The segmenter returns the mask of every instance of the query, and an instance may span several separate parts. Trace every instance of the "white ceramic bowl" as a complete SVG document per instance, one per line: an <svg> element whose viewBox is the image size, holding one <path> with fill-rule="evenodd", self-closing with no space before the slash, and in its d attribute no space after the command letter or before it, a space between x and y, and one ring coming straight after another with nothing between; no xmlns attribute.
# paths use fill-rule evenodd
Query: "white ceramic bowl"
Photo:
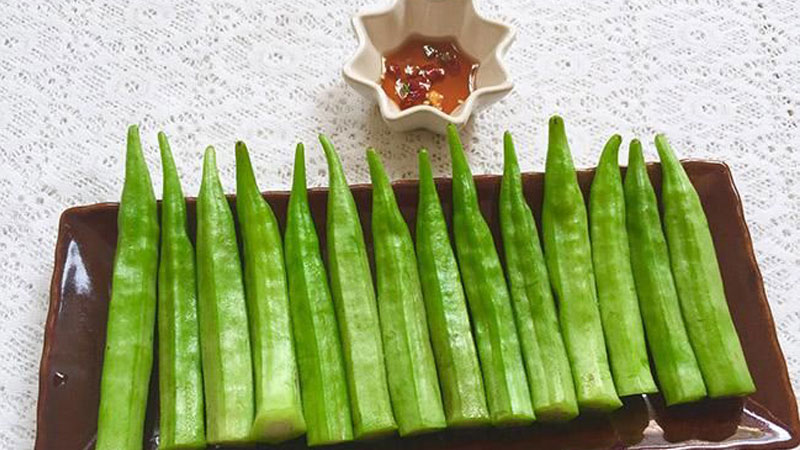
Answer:
<svg viewBox="0 0 800 450"><path fill-rule="evenodd" d="M452 123L461 128L468 120L473 111L491 104L506 95L513 87L502 59L514 38L515 30L504 24L486 19L478 15L471 0L396 0L389 7L378 11L360 13L353 18L353 23L359 42L358 49L342 70L346 81L363 96L376 100L383 118L391 130L402 131L423 128L444 134L447 124ZM380 84L383 68L382 55L394 49L413 34L429 37L454 37L464 51L479 61L480 65L476 73L475 89L463 103L449 115L429 105L420 105L402 110L386 95Z"/></svg>

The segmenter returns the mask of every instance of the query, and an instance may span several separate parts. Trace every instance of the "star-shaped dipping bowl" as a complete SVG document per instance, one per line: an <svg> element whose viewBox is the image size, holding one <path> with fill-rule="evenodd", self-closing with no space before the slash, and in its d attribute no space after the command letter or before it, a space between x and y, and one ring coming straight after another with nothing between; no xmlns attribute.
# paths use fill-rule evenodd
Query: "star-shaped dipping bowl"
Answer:
<svg viewBox="0 0 800 450"><path fill-rule="evenodd" d="M388 8L356 15L352 20L359 42L356 52L343 68L343 76L348 83L362 95L377 102L382 116L389 128L396 131L406 131L416 129L426 129L438 133L445 133L447 124L452 123L461 129L474 111L497 101L510 92L513 86L502 58L516 35L512 28L502 23L486 19L477 13L471 0L396 0ZM478 60L479 66L475 75L474 89L464 102L449 114L428 105L420 105L402 110L387 96L380 85L383 72L383 56L400 45L413 34L434 38L453 38L465 52Z"/></svg>

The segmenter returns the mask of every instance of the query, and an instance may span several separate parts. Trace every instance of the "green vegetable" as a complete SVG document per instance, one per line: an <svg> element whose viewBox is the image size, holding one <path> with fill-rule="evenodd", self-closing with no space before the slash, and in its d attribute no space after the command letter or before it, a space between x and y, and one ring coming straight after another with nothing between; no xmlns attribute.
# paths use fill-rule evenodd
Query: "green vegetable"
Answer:
<svg viewBox="0 0 800 450"><path fill-rule="evenodd" d="M401 437L445 428L446 423L426 319L425 311L412 238L398 206L389 180L378 155L373 149L369 149L367 155L373 187L372 198L372 228L377 284L377 296L391 399Z"/></svg>
<svg viewBox="0 0 800 450"><path fill-rule="evenodd" d="M670 266L668 251L661 225L655 193L649 179L642 152L641 142L634 140L630 143L629 160L624 185L627 227L630 244L631 263L643 321L661 392L667 405L671 405L696 401L706 396L706 389L685 328Z"/></svg>
<svg viewBox="0 0 800 450"><path fill-rule="evenodd" d="M549 121L549 141L546 165L542 219L545 257L552 285L559 303L560 323L570 362L579 406L584 409L610 411L621 406L610 372L597 298L593 269L586 210L582 194L579 188L566 136L563 119L554 115Z"/></svg>
<svg viewBox="0 0 800 450"><path fill-rule="evenodd" d="M282 245L279 227L271 208L263 198L258 188L246 145L241 141L236 143L236 204L244 257L244 277L253 360L255 388L255 418L251 434L258 440L269 443L277 443L302 435L306 429L301 402L299 382L295 357Z"/></svg>
<svg viewBox="0 0 800 450"><path fill-rule="evenodd" d="M307 428L307 441L310 446L336 443L353 440L352 427L344 366L335 313L325 269L320 252L319 242L307 199L304 153L303 145L298 143L295 156L293 184L288 206L285 239L285 257L288 279L290 304L300 377L301 391Z"/></svg>
<svg viewBox="0 0 800 450"><path fill-rule="evenodd" d="M254 415L253 371L251 356L251 346L247 327L248 319L242 273L232 214L218 177L214 147L207 147L205 154L201 186L197 200L197 222L196 259L198 286L198 308L201 336L202 363L206 406L206 431L207 441L213 444L250 442Z"/></svg>
<svg viewBox="0 0 800 450"><path fill-rule="evenodd" d="M161 212L162 226L161 249L158 277L159 413L159 448L164 449L189 448L205 448L203 385L197 312L197 293L194 249L187 233L186 205L176 166L165 133L159 133L158 138L161 154L163 177L163 198Z"/></svg>
<svg viewBox="0 0 800 450"><path fill-rule="evenodd" d="M608 141L602 153L590 190L589 215L592 257L597 287L597 294L607 349L617 393L622 396L656 392L657 388L651 374L643 328L630 260L630 253L626 225L624 192L618 162L618 152L621 141L620 135L614 135Z"/></svg>
<svg viewBox="0 0 800 450"><path fill-rule="evenodd" d="M655 141L662 165L662 198L664 213L664 225L674 278L687 330L710 397L742 396L753 393L755 389L726 300L723 283L709 226L698 195L683 168L663 135L658 135Z"/></svg>
<svg viewBox="0 0 800 450"><path fill-rule="evenodd" d="M328 164L330 184L328 196L327 217L327 235L328 257L331 287L341 335L355 437L359 439L381 436L392 433L397 427L392 411L386 375L382 342L374 289L358 212L335 149L325 136L319 136Z"/></svg>
<svg viewBox="0 0 800 450"><path fill-rule="evenodd" d="M504 173L501 186L499 205L500 220L507 274L517 328L519 334L536 416L541 420L561 421L570 420L578 415L578 408L568 359L562 338L547 271L539 240L537 228L531 210L524 197L521 176L511 135L507 131L504 136Z"/></svg>
<svg viewBox="0 0 800 450"><path fill-rule="evenodd" d="M148 169L141 148L138 127L134 125L128 128L125 180L117 221L118 234L112 279L111 301L109 305L105 349L101 382L98 421L97 449L140 449L143 441L143 431L153 357L153 337L155 324L159 230L155 198Z"/></svg>
<svg viewBox="0 0 800 450"><path fill-rule="evenodd" d="M473 321L492 422L497 425L525 424L535 419L520 346L515 327L511 301L500 262L490 230L480 211L476 189L456 128L451 124L447 128L452 161L453 183L453 223L456 252Z"/></svg>
<svg viewBox="0 0 800 450"><path fill-rule="evenodd" d="M419 198L416 227L416 245L419 276L427 312L427 318L436 362L448 426L471 426L489 423L484 387L458 267L451 245L447 227L434 182L429 157L424 149L419 152Z"/></svg>

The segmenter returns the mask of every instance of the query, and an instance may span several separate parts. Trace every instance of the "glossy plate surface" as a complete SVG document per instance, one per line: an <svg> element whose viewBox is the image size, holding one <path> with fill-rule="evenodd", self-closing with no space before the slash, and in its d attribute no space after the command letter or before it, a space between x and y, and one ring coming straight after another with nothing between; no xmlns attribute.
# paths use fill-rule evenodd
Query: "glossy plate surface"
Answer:
<svg viewBox="0 0 800 450"><path fill-rule="evenodd" d="M800 428L795 397L791 387L741 207L728 167L721 163L690 161L684 163L705 207L721 267L728 302L758 391L746 400L737 399L710 401L667 409L658 396L628 398L624 408L608 416L583 416L568 424L557 426L539 424L524 428L461 430L403 439L391 438L382 441L343 445L334 448L433 449L509 449L679 448L754 448L765 449L794 448L800 441ZM68 209L61 216L41 366L36 449L68 450L93 448L94 444L107 310L116 234L117 204L109 203ZM476 178L483 211L499 242L497 202L500 176L480 176ZM394 184L398 202L413 232L417 199L417 181L402 181ZM538 221L541 213L543 174L524 174L525 192ZM370 185L354 185L353 189L370 251ZM157 448L157 406L156 383L151 383L151 397L146 426L144 448ZM325 230L326 190L313 188L308 195L318 230ZM282 225L285 220L288 193L265 193ZM450 180L436 180L446 214L451 210ZM579 177L585 196L591 181L593 171L580 171ZM657 191L660 186L660 172L655 164L648 167ZM303 438L274 448L297 449L306 448ZM192 234L196 206L192 198L188 206Z"/></svg>

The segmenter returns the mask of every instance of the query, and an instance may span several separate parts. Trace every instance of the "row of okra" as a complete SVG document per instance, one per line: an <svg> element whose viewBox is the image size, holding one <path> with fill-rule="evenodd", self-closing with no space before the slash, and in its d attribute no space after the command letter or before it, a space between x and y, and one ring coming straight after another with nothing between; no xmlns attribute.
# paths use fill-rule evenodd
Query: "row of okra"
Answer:
<svg viewBox="0 0 800 450"><path fill-rule="evenodd" d="M655 138L662 165L662 216L646 169L639 140L632 140L624 182L618 165L619 135L605 145L591 187L588 210L578 185L562 119L554 116L549 123L542 220L543 244L525 195L511 135L504 138L504 170L499 201L502 255L479 208L476 188L455 127L447 129L452 161L452 245L426 151L419 151L419 199L413 238L398 207L390 181L375 150L367 150L372 186L372 236L376 284L373 279L358 212L335 149L323 135L320 139L328 162L327 261L323 260L307 197L303 145L298 145L284 235L259 190L245 144L236 144L236 209L238 228L219 180L213 147L206 150L197 208L195 249L187 232L186 203L166 136L159 134L164 179L160 223L156 203L136 126L129 129L125 182L120 206L98 424L98 449L141 448L157 308L160 447L202 447L207 443L280 442L306 434L310 446L395 434L406 436L450 427L523 425L535 421L567 422L583 411L610 411L622 406L621 396L660 392L669 406L705 398L747 395L755 390L728 307L709 228L698 195L663 136Z"/></svg>

